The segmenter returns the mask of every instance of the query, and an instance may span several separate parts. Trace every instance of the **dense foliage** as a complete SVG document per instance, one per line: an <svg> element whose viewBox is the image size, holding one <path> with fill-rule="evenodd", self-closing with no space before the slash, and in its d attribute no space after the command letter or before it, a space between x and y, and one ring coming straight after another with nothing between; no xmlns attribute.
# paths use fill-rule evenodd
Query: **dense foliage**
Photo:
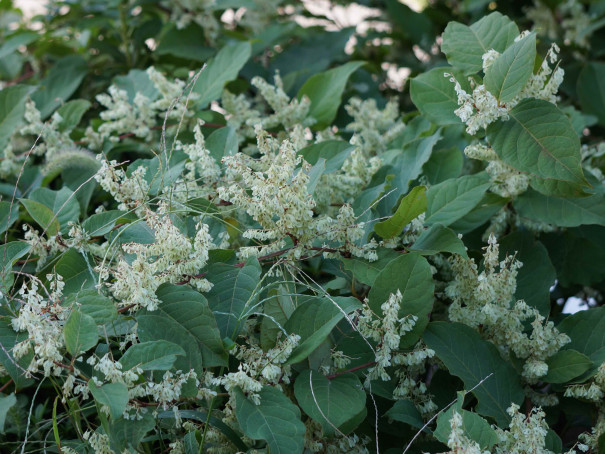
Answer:
<svg viewBox="0 0 605 454"><path fill-rule="evenodd" d="M27 19L7 0L0 3L0 450L4 452L339 453L520 453L605 452L605 265L605 2L542 0L527 2L370 0L354 5L349 17L366 17L354 27L342 21L350 2L336 2L320 12L316 2L269 0L105 0L51 1L46 14ZM565 301L582 299L586 309L571 315L562 312Z"/></svg>

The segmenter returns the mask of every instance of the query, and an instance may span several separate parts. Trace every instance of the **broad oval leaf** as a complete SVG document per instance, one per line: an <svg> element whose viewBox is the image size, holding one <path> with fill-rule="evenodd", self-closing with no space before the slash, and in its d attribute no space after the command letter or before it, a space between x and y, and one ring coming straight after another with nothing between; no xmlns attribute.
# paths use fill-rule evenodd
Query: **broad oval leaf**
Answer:
<svg viewBox="0 0 605 454"><path fill-rule="evenodd" d="M366 394L358 377L351 373L338 376L330 379L315 371L305 370L300 373L295 382L294 391L298 404L310 417L321 424L325 435L332 435L335 431L334 427L339 428L348 421L352 419L364 409L366 401Z"/></svg>
<svg viewBox="0 0 605 454"><path fill-rule="evenodd" d="M66 349L73 357L90 349L96 345L98 341L98 335L96 323L92 317L83 313L78 310L73 310L64 327L64 336Z"/></svg>
<svg viewBox="0 0 605 454"><path fill-rule="evenodd" d="M119 418L123 413L129 400L129 395L127 386L122 383L108 383L98 387L92 379L88 381L88 387L95 400L100 404L109 407L112 418Z"/></svg>
<svg viewBox="0 0 605 454"><path fill-rule="evenodd" d="M119 361L122 366L122 370L129 370L136 367L146 371L151 370L170 370L178 356L184 356L185 352L182 347L174 343L164 340L152 341L144 342L132 345L124 354Z"/></svg>
<svg viewBox="0 0 605 454"><path fill-rule="evenodd" d="M484 80L485 87L496 97L500 104L506 103L511 100L520 93L533 73L534 61L536 57L536 35L532 33L512 45L489 66L486 70Z"/></svg>
<svg viewBox="0 0 605 454"><path fill-rule="evenodd" d="M509 112L510 119L506 121L499 121L488 126L487 131L488 140L500 158L506 163L518 170L543 179L564 181L583 186L587 184L581 168L580 142L567 116L551 103L540 99L530 98L523 100Z"/></svg>
<svg viewBox="0 0 605 454"><path fill-rule="evenodd" d="M424 255L433 255L442 252L456 253L468 259L467 252L463 242L454 231L449 228L445 227L441 224L434 224L428 229L423 231L411 247L410 250L416 251Z"/></svg>
<svg viewBox="0 0 605 454"><path fill-rule="evenodd" d="M426 211L427 206L426 191L426 186L416 186L402 199L397 210L393 216L386 220L375 224L374 231L383 238L391 238L400 234L406 226L415 218Z"/></svg>
<svg viewBox="0 0 605 454"><path fill-rule="evenodd" d="M484 173L469 175L454 179L447 180L439 184L430 187L427 193L427 199L426 224L430 225L438 223L448 226L468 213L478 204L491 184L488 176Z"/></svg>
<svg viewBox="0 0 605 454"><path fill-rule="evenodd" d="M560 227L574 227L593 224L605 226L605 197L601 194L596 194L588 197L576 198L570 198L550 197L534 191L528 191L515 199L514 206L520 217L531 220L554 225Z"/></svg>
<svg viewBox="0 0 605 454"><path fill-rule="evenodd" d="M301 298L296 309L290 317L284 327L287 333L298 334L301 338L299 344L292 352L286 364L293 364L306 358L325 340L339 321L352 311L360 307L358 300L352 297L344 297L322 298L309 296Z"/></svg>
<svg viewBox="0 0 605 454"><path fill-rule="evenodd" d="M450 76L446 77L446 73L451 74L460 83L462 88L468 92L472 91L470 86L466 78L463 73L454 69L446 66L434 68L429 71L420 74L412 79L410 83L410 93L412 101L423 115L437 125L462 124L461 120L454 112L459 106L454 83L450 81Z"/></svg>
<svg viewBox="0 0 605 454"><path fill-rule="evenodd" d="M502 53L510 45L519 34L516 24L507 17L498 12L494 12L469 26L456 22L449 22L443 34L443 43L441 47L451 65L462 70L467 74L481 71L483 62L482 57L490 48Z"/></svg>
<svg viewBox="0 0 605 454"><path fill-rule="evenodd" d="M341 103L342 94L349 78L352 73L365 64L364 62L355 61L346 63L346 64L315 75L308 79L306 83L300 89L297 96L300 100L303 96L307 96L311 102L309 116L316 120L316 123L312 126L317 129L321 129L330 124L333 120Z"/></svg>
<svg viewBox="0 0 605 454"><path fill-rule="evenodd" d="M260 279L261 268L257 258L251 258L241 267L236 267L220 263L210 267L206 278L213 283L213 287L207 294L208 302L215 315L217 324L221 334L221 338L227 337L235 339L241 328L246 311L254 305L258 296L256 289Z"/></svg>
<svg viewBox="0 0 605 454"><path fill-rule="evenodd" d="M605 127L605 63L599 62L589 62L582 70L578 78L577 85L578 98L584 112L592 114L596 116L600 125Z"/></svg>
<svg viewBox="0 0 605 454"><path fill-rule="evenodd" d="M428 347L435 351L436 355L446 366L450 373L462 379L467 390L471 389L484 379L486 380L472 392L478 400L477 412L482 415L494 417L500 427L507 427L510 421L510 417L506 411L512 403L519 405L523 402L525 395L518 376L513 366L502 358L496 346L490 342L482 339L480 335L474 329L460 323L450 322L431 322L424 333L423 338Z"/></svg>
<svg viewBox="0 0 605 454"><path fill-rule="evenodd" d="M219 98L226 83L236 79L239 72L250 57L251 53L251 46L249 42L239 42L239 43L228 45L224 47L209 61L207 65L202 71L192 91L200 93L200 99L197 101L199 108L203 109L212 101Z"/></svg>
<svg viewBox="0 0 605 454"><path fill-rule="evenodd" d="M264 386L259 393L260 401L258 405L253 402L240 391L236 390L236 398L235 413L240 426L245 435L255 440L265 440L272 454L298 454L303 452L304 444L305 425L301 422L301 414L299 408L295 405L282 393L274 387Z"/></svg>
<svg viewBox="0 0 605 454"><path fill-rule="evenodd" d="M399 317L402 318L411 315L418 317L413 329L401 338L401 347L411 347L417 342L429 321L428 317L433 307L434 299L434 283L428 262L420 254L411 252L403 255L396 259L389 262L376 278L368 296L370 308L377 314L382 316L382 304L386 302L391 294L395 294L399 290L403 296L399 311Z"/></svg>
<svg viewBox="0 0 605 454"><path fill-rule="evenodd" d="M579 376L591 368L593 363L588 356L572 349L566 349L558 352L549 358L546 362L548 366L548 374L540 379L547 383L566 383Z"/></svg>

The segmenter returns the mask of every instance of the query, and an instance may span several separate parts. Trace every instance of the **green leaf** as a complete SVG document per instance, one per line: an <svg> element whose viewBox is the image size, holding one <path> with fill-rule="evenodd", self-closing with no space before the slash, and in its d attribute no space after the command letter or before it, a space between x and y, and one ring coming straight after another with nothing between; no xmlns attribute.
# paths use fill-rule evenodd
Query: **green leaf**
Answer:
<svg viewBox="0 0 605 454"><path fill-rule="evenodd" d="M56 236L60 230L60 223L51 209L40 203L29 199L19 199L27 211L37 224L39 224L48 237Z"/></svg>
<svg viewBox="0 0 605 454"><path fill-rule="evenodd" d="M575 378L581 375L589 369L593 364L589 357L582 353L571 349L567 349L557 352L546 361L548 367L548 374L540 379L547 383L566 383Z"/></svg>
<svg viewBox="0 0 605 454"><path fill-rule="evenodd" d="M207 294L210 307L215 314L217 323L221 334L221 338L228 337L235 339L243 324L242 318L248 309L253 306L258 297L256 289L260 279L261 269L257 258L250 258L243 267L237 267L220 263L210 267L206 278L215 285Z"/></svg>
<svg viewBox="0 0 605 454"><path fill-rule="evenodd" d="M405 254L390 262L380 273L376 278L368 296L370 308L381 317L383 313L381 307L388 299L390 294L394 294L399 290L402 296L399 312L399 319L411 315L419 317L412 331L405 334L401 340L401 347L405 348L413 346L417 342L429 321L428 317L433 308L434 296L434 284L428 262L419 254L414 252Z"/></svg>
<svg viewBox="0 0 605 454"><path fill-rule="evenodd" d="M374 231L383 238L391 238L402 233L403 229L415 218L426 211L427 205L426 190L426 186L416 186L402 199L397 210L393 216L386 220L375 224Z"/></svg>
<svg viewBox="0 0 605 454"><path fill-rule="evenodd" d="M17 51L20 46L25 46L39 38L38 34L34 32L23 32L4 40L3 44L0 47L0 59L4 58Z"/></svg>
<svg viewBox="0 0 605 454"><path fill-rule="evenodd" d="M65 304L71 306L76 305L81 312L92 317L97 325L104 325L113 321L117 318L118 314L116 307L112 299L98 293L97 289L86 289L84 290L72 293L67 299Z"/></svg>
<svg viewBox="0 0 605 454"><path fill-rule="evenodd" d="M322 425L324 435L329 436L335 433L334 427L339 428L348 421L352 419L365 408L366 394L358 377L350 373L329 379L315 371L305 370L300 373L296 380L294 387L294 392L297 402L307 415Z"/></svg>
<svg viewBox="0 0 605 454"><path fill-rule="evenodd" d="M86 260L82 254L75 249L68 249L60 258L56 263L53 270L58 274L62 276L65 284L62 294L66 296L72 293L78 292L86 288L90 288L96 285L98 276L92 268L94 263L93 259L88 255Z"/></svg>
<svg viewBox="0 0 605 454"><path fill-rule="evenodd" d="M108 233L115 227L117 220L124 216L125 212L117 210L109 210L103 212L94 214L83 221L81 225L83 230L93 237L106 235Z"/></svg>
<svg viewBox="0 0 605 454"><path fill-rule="evenodd" d="M120 359L119 362L122 366L122 370L126 371L136 367L145 371L154 370L167 370L171 369L178 356L185 356L185 352L179 345L163 340L157 340L135 344L128 348L128 349Z"/></svg>
<svg viewBox="0 0 605 454"><path fill-rule="evenodd" d="M56 111L61 116L62 120L58 126L60 132L70 131L78 125L85 112L91 107L91 103L84 99L78 99L67 102Z"/></svg>
<svg viewBox="0 0 605 454"><path fill-rule="evenodd" d="M437 419L437 426L434 432L434 437L446 444L451 433L451 425L450 421L455 410L462 418L462 430L468 438L478 443L481 448L489 450L499 441L497 433L486 420L479 415L462 409L464 397L464 393L458 393L459 397L457 403L441 414Z"/></svg>
<svg viewBox="0 0 605 454"><path fill-rule="evenodd" d="M88 380L88 386L94 399L100 404L109 407L110 413L112 418L119 418L123 413L129 400L128 387L122 383L108 383L98 387L93 380Z"/></svg>
<svg viewBox="0 0 605 454"><path fill-rule="evenodd" d="M467 74L475 73L482 70L482 57L490 48L502 53L510 45L514 43L514 39L519 35L519 31L515 23L498 12L494 12L469 26L456 22L449 22L443 34L442 51L446 54L448 61L451 65L462 70Z"/></svg>
<svg viewBox="0 0 605 454"><path fill-rule="evenodd" d="M350 271L357 280L366 285L372 286L377 276L389 262L400 256L400 254L390 249L380 248L376 251L379 259L371 262L357 257L347 258L341 258L344 265L345 270Z"/></svg>
<svg viewBox="0 0 605 454"><path fill-rule="evenodd" d="M463 154L460 149L456 147L453 147L448 149L434 150L430 158L425 164L423 168L423 173L428 179L430 184L433 185L440 183L449 179L459 177L462 171L464 159Z"/></svg>
<svg viewBox="0 0 605 454"><path fill-rule="evenodd" d="M596 358L600 356L605 346L605 306L601 306L584 311L581 311L566 317L556 328L570 337L571 342L562 348L566 349L574 350L587 356L596 362Z"/></svg>
<svg viewBox="0 0 605 454"><path fill-rule="evenodd" d="M225 126L227 127L219 128L210 134L205 141L205 147L209 150L211 155L216 161L220 161L225 156L234 156L238 151L238 139L235 130L232 126Z"/></svg>
<svg viewBox="0 0 605 454"><path fill-rule="evenodd" d="M352 297L335 297L330 299L309 296L301 298L296 309L292 314L285 325L286 332L296 334L301 337L299 344L293 351L286 364L293 364L303 360L309 356L328 336L332 330L342 318L353 310L360 307L359 301Z"/></svg>
<svg viewBox="0 0 605 454"><path fill-rule="evenodd" d="M23 123L23 117L25 110L25 100L28 94L32 91L32 87L24 85L15 85L3 88L0 92L0 149L4 150L12 135Z"/></svg>
<svg viewBox="0 0 605 454"><path fill-rule="evenodd" d="M226 353L222 341L222 337L217 326L217 321L214 316L205 297L198 292L188 287L169 284L164 284L156 291L157 297L162 301L158 309L152 312L146 311L141 314L146 317L155 317L160 316L168 320L170 325L175 326L180 335L173 340L169 332L158 338L170 341L178 344L187 352L191 353L192 348L199 350L203 358L203 362L206 367L226 365ZM152 335L160 327L156 327L148 333L140 341L148 341L157 340ZM189 337L194 339L193 346L183 344ZM175 364L177 368L183 362L179 359Z"/></svg>
<svg viewBox="0 0 605 454"><path fill-rule="evenodd" d="M0 201L0 233L3 233L7 230L16 222L19 217L19 209L17 205L10 202Z"/></svg>
<svg viewBox="0 0 605 454"><path fill-rule="evenodd" d="M222 432L236 448L243 452L247 452L249 448L241 439L239 435L229 426L220 419L211 415L209 416L205 411L199 410L180 410L176 413L183 419L191 419L203 423L209 422L212 426ZM175 411L166 411L158 414L158 419L175 419Z"/></svg>
<svg viewBox="0 0 605 454"><path fill-rule="evenodd" d="M298 454L303 452L305 427L301 420L301 414L299 408L295 405L282 393L276 388L265 386L259 393L261 404L257 405L249 399L240 391L236 390L236 398L235 413L240 426L246 436L255 440L265 440L272 454Z"/></svg>
<svg viewBox="0 0 605 454"><path fill-rule="evenodd" d="M91 316L84 314L78 310L72 310L71 314L64 327L64 336L66 349L72 356L76 356L90 349L96 345L98 341L98 334L96 324Z"/></svg>
<svg viewBox="0 0 605 454"><path fill-rule="evenodd" d="M30 199L43 205L49 208L59 221L60 227L63 233L68 233L68 221L77 221L80 215L80 207L73 191L66 187L62 187L60 190L56 191L46 188L38 188L31 193Z"/></svg>
<svg viewBox="0 0 605 454"><path fill-rule="evenodd" d="M396 421L402 422L416 428L423 428L424 422L420 413L416 407L410 400L403 399L401 400L397 400L394 404L385 414L386 417Z"/></svg>
<svg viewBox="0 0 605 454"><path fill-rule="evenodd" d="M306 83L302 86L297 95L299 100L306 95L311 101L309 116L315 119L316 123L312 126L316 129L323 129L333 121L340 105L342 97L347 81L352 73L365 64L364 62L356 61L352 61L343 65L315 75L308 79Z"/></svg>
<svg viewBox="0 0 605 454"><path fill-rule="evenodd" d="M427 192L427 199L426 224L430 225L438 223L448 226L468 213L478 204L487 190L491 185L489 178L484 172L479 174L465 176L455 179L451 179L439 184L430 187Z"/></svg>
<svg viewBox="0 0 605 454"><path fill-rule="evenodd" d="M28 243L20 241L14 241L0 245L0 290L2 293L6 293L14 281L14 276L12 272L12 268L15 262L29 252L31 247Z"/></svg>
<svg viewBox="0 0 605 454"><path fill-rule="evenodd" d="M197 339L184 327L179 322L156 311L150 313L146 312L137 315L136 319L138 324L137 332L140 342L149 342L161 340L165 340L179 345L185 352L185 357L179 357L175 360L174 367L178 370L188 371L192 369L201 374L203 370L203 361L202 356Z"/></svg>
<svg viewBox="0 0 605 454"><path fill-rule="evenodd" d="M486 89L494 95L500 104L510 101L521 92L524 87L533 73L534 61L536 57L536 35L533 33L516 42L506 49L487 69L485 73L484 82Z"/></svg>
<svg viewBox="0 0 605 454"><path fill-rule="evenodd" d="M581 186L587 184L581 168L580 142L568 118L555 106L550 102L533 98L523 100L509 112L510 119L506 121L499 121L488 126L487 131L488 140L500 158L515 169L546 180L555 180L573 183Z"/></svg>
<svg viewBox="0 0 605 454"><path fill-rule="evenodd" d="M541 242L537 241L532 233L523 230L519 230L500 239L500 249L502 253L509 255L516 255L517 259L524 265L518 270L515 295L516 300L523 299L528 305L537 309L543 316L548 317L551 309L550 294L550 288L555 284L556 276L556 271L551 261L547 250Z"/></svg>
<svg viewBox="0 0 605 454"><path fill-rule="evenodd" d="M251 46L249 42L242 42L225 46L208 62L206 68L203 69L192 91L200 94L200 98L197 102L200 109L205 108L210 102L219 98L226 83L236 79L239 72L251 56Z"/></svg>
<svg viewBox="0 0 605 454"><path fill-rule="evenodd" d="M576 198L568 198L550 197L534 191L528 191L515 199L514 206L520 217L534 221L550 224L560 227L576 227L582 225L596 224L605 226L605 197L601 194L596 194L588 197Z"/></svg>
<svg viewBox="0 0 605 454"><path fill-rule="evenodd" d="M109 430L112 448L115 452L134 451L139 448L139 444L146 434L155 427L155 419L150 412L138 416L141 419L125 419L122 417L112 419ZM133 449L127 450L126 447L130 447Z"/></svg>
<svg viewBox="0 0 605 454"><path fill-rule="evenodd" d="M285 324L295 310L295 304L291 295L288 294L286 288L281 285L275 289L271 289L268 294L269 296L263 304L263 311L264 317L262 317L260 339L261 346L265 351L275 346L278 333L283 331Z"/></svg>
<svg viewBox="0 0 605 454"><path fill-rule="evenodd" d="M451 373L464 381L465 389L469 390L476 386L481 380L486 380L472 392L478 400L477 412L482 415L493 417L500 427L507 427L510 421L510 417L506 411L512 403L519 405L523 402L525 396L518 376L513 366L502 358L496 346L490 342L482 339L476 331L465 325L453 322L431 322L424 333L423 338L428 347L435 351L437 356L446 366Z"/></svg>
<svg viewBox="0 0 605 454"><path fill-rule="evenodd" d="M298 153L310 164L315 165L321 157L326 160L326 168L324 173L331 173L341 169L344 162L354 148L352 145L347 142L336 140L328 140L313 144L302 149Z"/></svg>
<svg viewBox="0 0 605 454"><path fill-rule="evenodd" d="M424 255L433 255L442 252L456 253L468 259L467 252L463 242L454 231L449 228L445 227L441 224L434 224L427 230L423 231L411 247L410 250L416 251Z"/></svg>
<svg viewBox="0 0 605 454"><path fill-rule="evenodd" d="M10 393L12 394L6 396L0 395L0 434L4 434L4 427L6 419L7 414L12 407L18 402L14 393Z"/></svg>
<svg viewBox="0 0 605 454"><path fill-rule="evenodd" d="M581 71L577 81L577 90L578 96L583 112L595 115L598 119L600 125L605 127L605 63L597 62L589 62Z"/></svg>
<svg viewBox="0 0 605 454"><path fill-rule="evenodd" d="M451 76L445 77L445 73L452 74L464 90L468 92L472 91L470 86L466 78L463 73L448 66L434 68L429 71L420 74L412 79L410 85L410 93L412 101L421 113L425 117L435 124L440 125L461 124L461 120L454 112L459 106L454 83L449 80Z"/></svg>
<svg viewBox="0 0 605 454"><path fill-rule="evenodd" d="M126 75L118 76L113 79L113 83L120 89L126 91L128 97L128 101L132 104L134 103L134 99L137 93L140 93L152 101L156 100L160 94L154 83L153 83L145 70L137 69L131 69Z"/></svg>
<svg viewBox="0 0 605 454"><path fill-rule="evenodd" d="M497 212L505 206L508 201L509 200L492 193L487 192L473 209L462 217L450 225L453 230L460 233L468 233L488 222Z"/></svg>
<svg viewBox="0 0 605 454"><path fill-rule="evenodd" d="M32 349L24 356L16 360L12 353L15 344L24 341L28 338L28 334L24 332L20 333L16 333L13 329L10 321L6 318L0 318L0 344L3 348L0 348L0 362L9 375L14 380L16 390L20 390L34 383L33 378L26 378L26 370L33 358L33 351Z"/></svg>
<svg viewBox="0 0 605 454"><path fill-rule="evenodd" d="M77 89L88 72L88 67L86 62L80 55L73 55L62 58L55 63L41 82L37 91L33 93L31 97L40 113L42 120L46 119L53 111L66 102Z"/></svg>
<svg viewBox="0 0 605 454"><path fill-rule="evenodd" d="M159 44L154 53L156 55L170 55L190 61L206 61L214 52L212 48L202 45L206 40L204 36L204 31L197 23L190 23L187 27L180 29L173 25L162 37Z"/></svg>

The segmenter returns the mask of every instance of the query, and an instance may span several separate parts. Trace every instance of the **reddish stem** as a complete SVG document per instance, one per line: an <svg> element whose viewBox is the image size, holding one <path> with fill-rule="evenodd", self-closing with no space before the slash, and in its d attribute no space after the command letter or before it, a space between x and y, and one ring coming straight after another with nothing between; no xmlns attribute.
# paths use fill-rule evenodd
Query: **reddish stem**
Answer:
<svg viewBox="0 0 605 454"><path fill-rule="evenodd" d="M0 393L2 392L9 386L13 383L13 379L11 378L10 380L1 387L0 388Z"/></svg>
<svg viewBox="0 0 605 454"><path fill-rule="evenodd" d="M370 367L371 367L377 364L376 361L371 361L373 362L366 363L349 369L326 376L326 378L330 380L342 375L360 370Z"/></svg>

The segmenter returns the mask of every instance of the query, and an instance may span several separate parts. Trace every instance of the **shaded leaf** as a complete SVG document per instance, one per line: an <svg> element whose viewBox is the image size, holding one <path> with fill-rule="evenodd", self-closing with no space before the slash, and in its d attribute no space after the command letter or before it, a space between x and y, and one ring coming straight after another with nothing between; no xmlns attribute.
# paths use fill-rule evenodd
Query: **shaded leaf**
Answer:
<svg viewBox="0 0 605 454"><path fill-rule="evenodd" d="M282 393L276 388L265 386L259 393L261 403L257 405L249 399L240 391L236 391L236 400L235 411L237 419L244 434L253 440L265 440L272 454L295 454L302 453L304 448L304 441L305 427L301 420L300 410Z"/></svg>

